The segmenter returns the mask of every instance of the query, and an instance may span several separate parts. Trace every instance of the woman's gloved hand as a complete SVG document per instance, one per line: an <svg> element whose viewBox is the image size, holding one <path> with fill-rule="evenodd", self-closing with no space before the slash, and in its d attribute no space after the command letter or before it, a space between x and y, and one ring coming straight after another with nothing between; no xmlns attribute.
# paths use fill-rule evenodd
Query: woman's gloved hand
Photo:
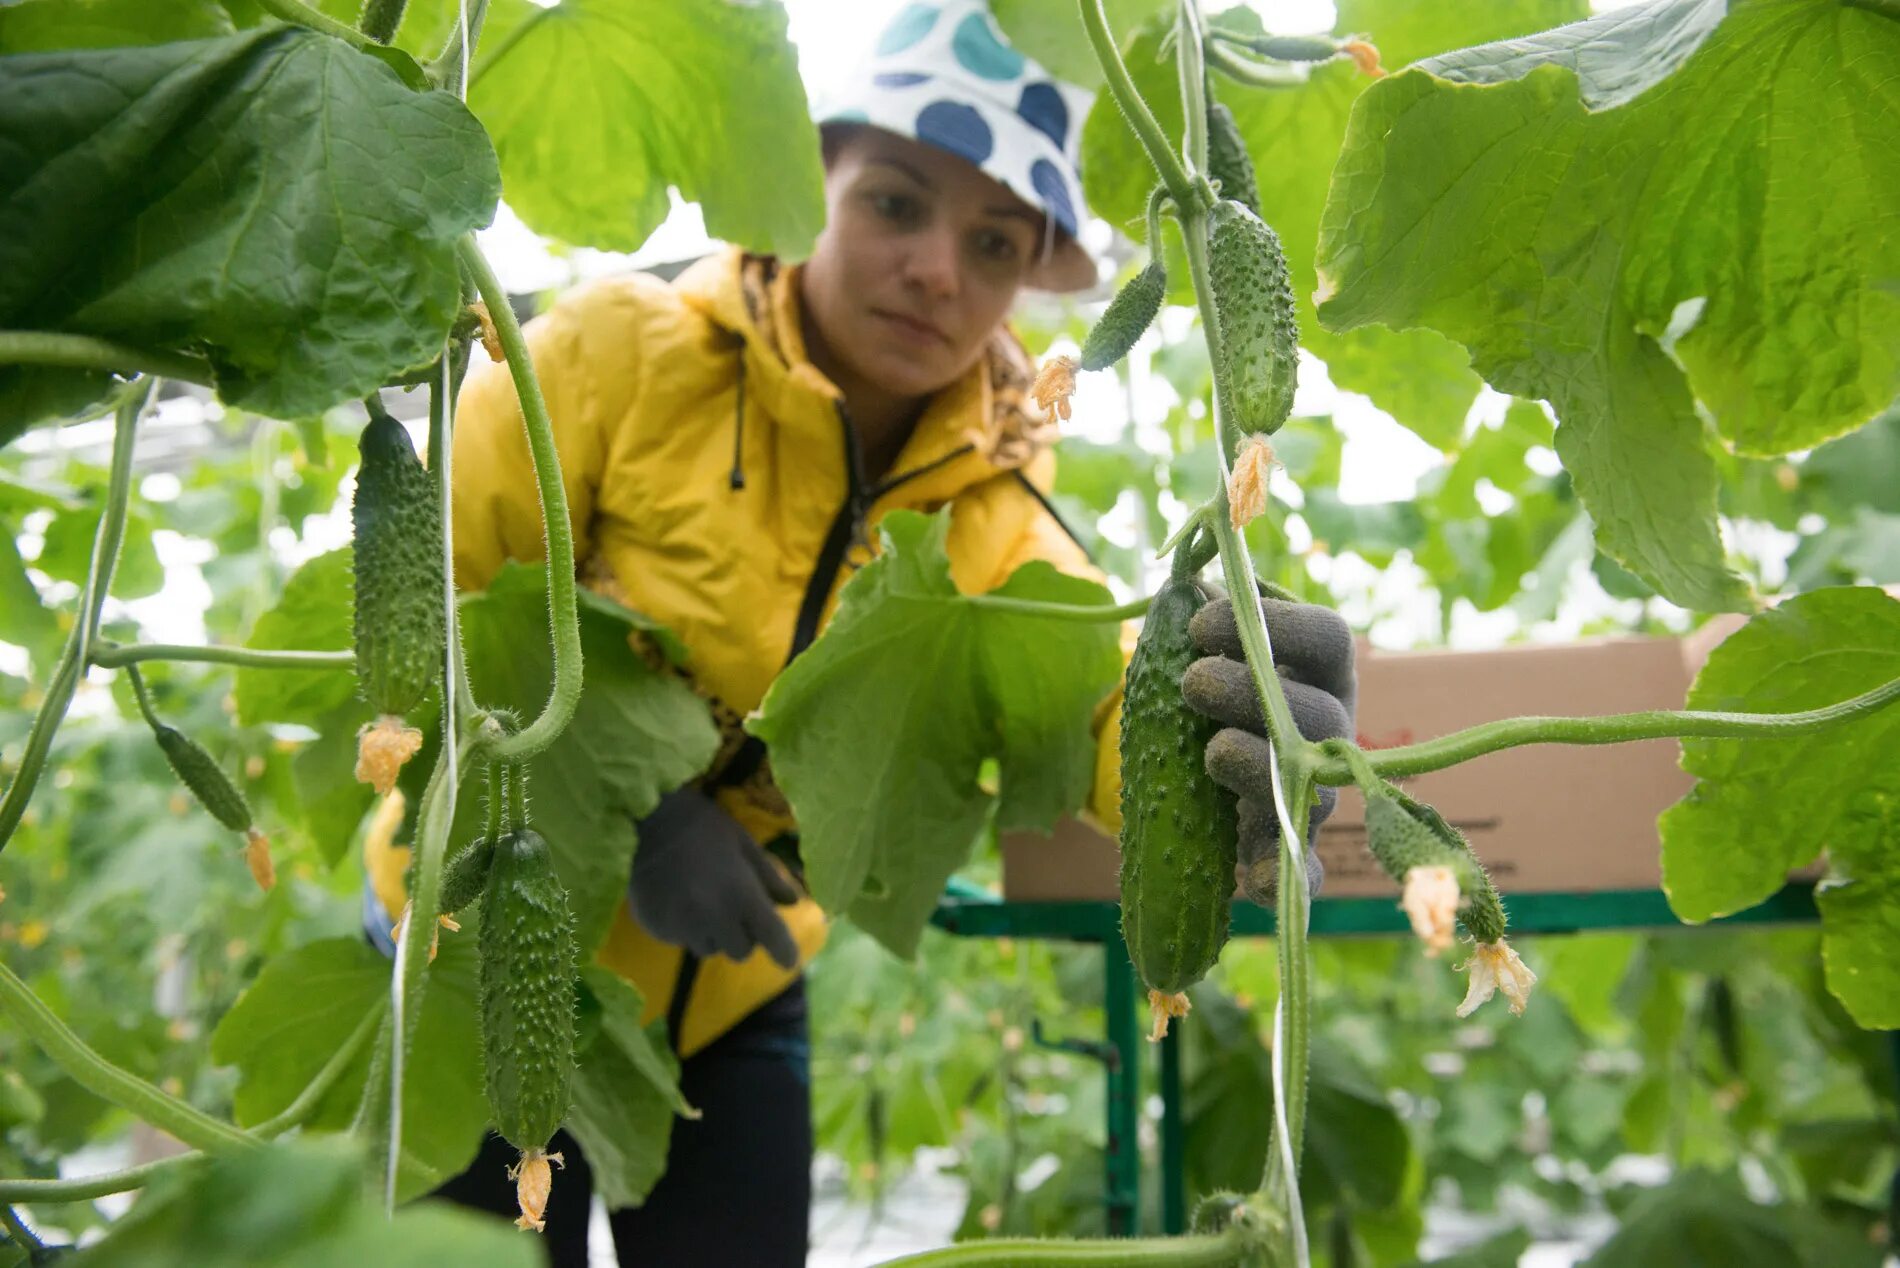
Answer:
<svg viewBox="0 0 1900 1268"><path fill-rule="evenodd" d="M1191 619L1189 636L1202 656L1183 673L1181 685L1188 706L1224 725L1206 746L1206 767L1213 780L1238 795L1238 854L1243 892L1252 902L1270 904L1277 886L1279 826L1273 803L1270 751L1260 702L1244 657L1230 600L1222 594L1209 602ZM1355 732L1356 682L1352 634L1345 620L1328 607L1269 599L1262 600L1275 662L1296 727L1306 739L1350 738ZM1337 789L1322 786L1309 816L1306 858L1309 894L1318 894L1324 873L1312 847L1319 826L1336 808Z"/></svg>
<svg viewBox="0 0 1900 1268"><path fill-rule="evenodd" d="M704 958L716 953L742 961L761 945L780 966L790 969L797 964L798 948L787 925L773 907L798 902L799 893L747 831L708 794L690 785L666 794L653 812L636 823L637 839L628 893L634 916L651 935Z"/></svg>

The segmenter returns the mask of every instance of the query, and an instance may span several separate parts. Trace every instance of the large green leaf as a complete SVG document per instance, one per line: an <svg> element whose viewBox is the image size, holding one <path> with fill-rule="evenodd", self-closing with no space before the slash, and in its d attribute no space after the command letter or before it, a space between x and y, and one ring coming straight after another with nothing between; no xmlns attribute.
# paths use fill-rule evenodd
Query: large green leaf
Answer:
<svg viewBox="0 0 1900 1268"><path fill-rule="evenodd" d="M592 1042L581 1050L573 1086L574 1101L564 1126L580 1143L593 1172L596 1190L610 1209L639 1205L665 1170L674 1113L697 1115L678 1093L678 1063L667 1045L664 1019L641 1028L642 998L636 987L610 970L588 965L581 970L583 1010L598 1009L599 1023Z"/></svg>
<svg viewBox="0 0 1900 1268"><path fill-rule="evenodd" d="M469 100L496 143L509 204L534 230L577 244L617 250L635 250L669 213L668 186L702 205L711 236L794 259L807 254L823 221L822 171L817 137L778 3L681 0L663 4L628 4L612 0L564 0L535 14L479 61Z"/></svg>
<svg viewBox="0 0 1900 1268"><path fill-rule="evenodd" d="M1484 377L1508 392L1551 399L1562 421L1557 443L1611 555L1676 602L1708 610L1746 606L1746 586L1726 568L1715 519L1715 471L1694 399L1741 450L1767 454L1810 445L1858 426L1891 401L1900 378L1900 356L1888 334L1900 318L1900 298L1880 280L1900 271L1900 236L1878 230L1895 216L1886 194L1900 179L1900 22L1820 0L1757 0L1720 17L1721 5L1661 0L1546 34L1433 59L1372 89L1358 101L1321 226L1322 317L1332 328L1430 326L1466 344Z"/></svg>
<svg viewBox="0 0 1900 1268"><path fill-rule="evenodd" d="M207 357L225 402L280 417L309 414L365 392L437 355L460 301L455 240L490 219L500 187L493 151L473 116L447 92L414 92L387 63L313 32L275 27L225 38L133 48L29 54L9 59L0 94L0 326L94 336L142 348L192 350ZM96 400L107 380L97 372L10 368L0 372L0 442L40 419Z"/></svg>
<svg viewBox="0 0 1900 1268"><path fill-rule="evenodd" d="M352 550L348 546L314 557L298 567L285 584L276 604L260 615L245 645L249 648L271 650L349 650L352 645ZM235 672L234 692L239 723L294 722L315 725L355 695L355 673L347 667L313 670L241 667Z"/></svg>
<svg viewBox="0 0 1900 1268"><path fill-rule="evenodd" d="M1314 257L1322 205L1353 102L1372 81L1346 61L1317 66L1302 85L1276 89L1248 88L1216 75L1216 96L1231 108L1260 174L1261 211L1282 237L1299 303L1301 342L1326 362L1335 385L1366 395L1428 442L1445 450L1456 444L1480 385L1464 351L1437 332L1372 329L1336 334L1321 328L1313 315ZM1583 15L1578 0L1489 0L1484 4L1421 5L1400 0L1347 0L1339 5L1339 29L1367 34L1378 46L1388 68L1464 44L1524 34ZM1084 127L1083 146L1084 187L1092 211L1138 238L1145 238L1144 213L1154 172L1113 100L1102 92ZM1160 44L1173 22L1159 19L1129 45L1126 57L1132 77L1167 134L1178 138L1181 128L1179 78L1172 56L1160 57ZM1243 34L1259 34L1261 27L1251 10L1236 7L1216 17L1216 24Z"/></svg>
<svg viewBox="0 0 1900 1268"><path fill-rule="evenodd" d="M586 685L572 723L529 767L533 824L549 843L577 919L577 937L584 953L592 952L624 898L634 844L633 822L650 811L663 794L704 770L717 750L718 734L704 701L677 675L648 665L627 643L630 632L651 629L649 621L583 589L580 611ZM513 709L524 722L539 714L552 684L545 567L509 563L484 592L466 597L460 607L464 649L474 693L485 706ZM469 840L482 829L483 800L463 790L452 841Z"/></svg>
<svg viewBox="0 0 1900 1268"><path fill-rule="evenodd" d="M356 1264L417 1268L445 1263L475 1263L496 1268L529 1268L542 1262L541 1248L500 1219L438 1203L409 1207L389 1216L364 1181L367 1163L358 1144L337 1138L318 1141L280 1141L256 1150L234 1153L166 1176L142 1193L136 1207L101 1240L70 1260L83 1268L250 1268L261 1263L280 1268L334 1268Z"/></svg>
<svg viewBox="0 0 1900 1268"><path fill-rule="evenodd" d="M1012 47L1037 61L1054 76L1080 87L1100 90L1102 74L1080 17L1079 6L1066 0L991 0L990 10ZM1119 38L1125 36L1164 5L1167 0L1102 0L1108 26Z"/></svg>
<svg viewBox="0 0 1900 1268"><path fill-rule="evenodd" d="M992 812L1002 826L1048 828L1089 794L1094 758L1090 713L1120 677L1121 663L1114 624L1052 620L999 609L956 590L945 551L949 509L932 516L894 511L880 523L881 554L850 579L826 633L779 676L748 726L770 744L773 769L798 818L806 877L815 898L830 911L849 910L857 922L897 953L910 956L947 877L965 861ZM1017 570L995 596L1088 606L1111 602L1106 589L1037 561ZM981 787L978 770L991 757L1001 763L1000 797Z"/></svg>
<svg viewBox="0 0 1900 1268"><path fill-rule="evenodd" d="M1827 851L1832 877L1820 896L1829 987L1863 1026L1900 1026L1900 870L1892 860L1900 844L1900 707L1891 707L1851 723L1795 737L1754 740L1684 740L1682 765L1700 779L1694 790L1662 815L1663 885L1678 916L1696 922L1750 907L1782 886L1787 872ZM1754 618L1715 649L1690 690L1690 708L1784 713L1819 707L1858 695L1900 675L1900 603L1869 587L1841 587L1802 594Z"/></svg>
<svg viewBox="0 0 1900 1268"><path fill-rule="evenodd" d="M239 1069L234 1111L241 1125L258 1123L285 1109L361 1025L386 1013L391 965L360 936L311 942L272 960L220 1022L212 1038L211 1059ZM401 1188L409 1194L425 1192L463 1170L476 1154L489 1117L482 1085L476 995L476 951L472 937L443 934L408 1057L410 1072L404 1090L403 1148L406 1163ZM373 1044L365 1044L307 1122L311 1130L339 1131L349 1127L362 1094Z"/></svg>
<svg viewBox="0 0 1900 1268"><path fill-rule="evenodd" d="M216 0L169 0L162 4L148 0L27 0L0 9L0 55L78 48L96 48L157 43L221 36L234 30L229 12Z"/></svg>

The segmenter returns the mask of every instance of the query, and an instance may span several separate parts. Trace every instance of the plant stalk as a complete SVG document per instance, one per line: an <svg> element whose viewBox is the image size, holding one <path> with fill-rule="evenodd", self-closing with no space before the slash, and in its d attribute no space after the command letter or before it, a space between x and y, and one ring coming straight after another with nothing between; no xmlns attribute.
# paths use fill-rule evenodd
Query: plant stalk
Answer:
<svg viewBox="0 0 1900 1268"><path fill-rule="evenodd" d="M427 74L445 90L464 100L471 82L469 71L474 52L478 46L489 0L462 0L458 5L457 21L452 25L445 46L427 68ZM533 19L527 19L522 25L530 25Z"/></svg>
<svg viewBox="0 0 1900 1268"><path fill-rule="evenodd" d="M353 27L330 16L299 0L256 0L258 7L287 24L299 26L332 36L362 51L369 52L381 47Z"/></svg>
<svg viewBox="0 0 1900 1268"><path fill-rule="evenodd" d="M88 336L32 331L0 331L0 364L33 364L102 371L125 375L142 374L162 376L209 387L214 385L209 365L200 358L183 354L142 349Z"/></svg>
<svg viewBox="0 0 1900 1268"><path fill-rule="evenodd" d="M141 1188L168 1172L195 1164L206 1156L202 1151L195 1150L128 1168L80 1178L0 1180L0 1202L47 1203L82 1201ZM250 1136L269 1140L306 1122L323 1097L332 1089L372 1035L384 1012L379 1008L367 1015L354 1033L312 1079L301 1094L279 1114L252 1127Z"/></svg>
<svg viewBox="0 0 1900 1268"><path fill-rule="evenodd" d="M1102 9L1102 0L1078 0L1081 18L1112 95L1155 167L1179 210L1200 205L1195 187L1149 108L1133 84Z"/></svg>
<svg viewBox="0 0 1900 1268"><path fill-rule="evenodd" d="M1151 604L1153 596L1147 596L1118 605L1087 605L1025 599L993 594L966 596L973 605L988 610L1069 622L1116 622L1144 616Z"/></svg>
<svg viewBox="0 0 1900 1268"><path fill-rule="evenodd" d="M378 1135L371 1148L387 1149L386 1155L375 1160L383 1169L385 1204L393 1212L401 1151L402 1101L407 1046L419 1018L430 946L438 912L440 882L448 838L452 825L455 790L472 764L476 750L474 726L456 748L456 763L449 762L450 745L445 743L424 792L417 819L417 836L413 853L410 907L398 933L395 966L391 978L391 1018L387 1089L368 1089L367 1095L386 1098L388 1131Z"/></svg>
<svg viewBox="0 0 1900 1268"><path fill-rule="evenodd" d="M46 763L54 735L65 716L93 650L101 612L122 545L138 423L143 410L155 393L158 379L149 378L125 391L116 410L114 441L105 496L86 581L80 592L75 624L29 733L13 780L0 800L0 851L4 849L23 816Z"/></svg>
<svg viewBox="0 0 1900 1268"><path fill-rule="evenodd" d="M1176 50L1182 95L1184 127L1183 138L1183 154L1190 172L1202 172L1206 170L1208 136L1207 113L1208 90L1204 54L1205 43L1197 0L1179 0L1176 12Z"/></svg>
<svg viewBox="0 0 1900 1268"><path fill-rule="evenodd" d="M119 644L103 640L91 651L91 664L108 668L120 668L148 661L211 663L262 669L353 669L354 657L351 651L269 650L227 646L170 644Z"/></svg>
<svg viewBox="0 0 1900 1268"><path fill-rule="evenodd" d="M359 27L363 34L377 43L387 45L392 43L401 25L408 0L367 0L364 6Z"/></svg>
<svg viewBox="0 0 1900 1268"><path fill-rule="evenodd" d="M1417 744L1363 752L1364 764L1380 778L1392 780L1443 769L1500 750L1534 744L1600 745L1663 738L1710 738L1771 739L1805 734L1866 717L1900 700L1900 678L1856 696L1823 708L1787 713L1652 710L1594 717L1525 716L1484 723ZM1347 742L1331 741L1315 746L1307 759L1315 782L1335 786L1354 782L1353 762L1341 754Z"/></svg>
<svg viewBox="0 0 1900 1268"><path fill-rule="evenodd" d="M1036 1268L1041 1265L1072 1265L1093 1268L1216 1268L1239 1264L1248 1249L1235 1233L1226 1233L1217 1235L1180 1236L1159 1238L1046 1241L1034 1239L1001 1239L974 1241L890 1260L882 1268Z"/></svg>
<svg viewBox="0 0 1900 1268"><path fill-rule="evenodd" d="M293 1101L276 1115L253 1126L249 1134L262 1139L273 1139L306 1122L317 1109L321 1101L339 1081L374 1034L384 1014L380 1006L367 1013L343 1045L337 1050Z"/></svg>
<svg viewBox="0 0 1900 1268"><path fill-rule="evenodd" d="M4 1229L10 1241L28 1253L27 1263L32 1263L38 1255L47 1249L44 1244L9 1205L0 1202L0 1228Z"/></svg>
<svg viewBox="0 0 1900 1268"><path fill-rule="evenodd" d="M546 749L571 720L581 695L583 671L576 588L573 531L552 427L523 334L500 283L470 234L459 243L460 258L473 277L494 322L521 403L547 537L547 566L553 646L553 687L541 714L525 730L484 744L483 758L519 764Z"/></svg>
<svg viewBox="0 0 1900 1268"><path fill-rule="evenodd" d="M1206 521L1215 536L1240 638L1262 707L1274 760L1271 767L1273 802L1281 833L1277 942L1280 994L1275 1016L1274 1074L1275 1142L1257 1199L1267 1203L1283 1197L1294 1262L1304 1268L1309 1258L1297 1173L1303 1145L1310 1053L1309 974L1307 917L1310 904L1304 863L1306 811L1304 746L1274 667L1272 649L1249 551L1231 519L1227 491L1235 442L1230 378L1221 364L1219 315L1214 302L1207 256L1205 211L1199 202L1181 213L1181 227L1204 334L1216 370L1214 381L1220 481ZM1204 109L1205 79L1189 82L1186 69L1200 61L1179 50L1184 105L1199 96Z"/></svg>
<svg viewBox="0 0 1900 1268"><path fill-rule="evenodd" d="M83 1201L137 1189L166 1174L201 1161L207 1155L195 1150L125 1169L70 1179L0 1179L0 1203L44 1204Z"/></svg>
<svg viewBox="0 0 1900 1268"><path fill-rule="evenodd" d="M210 1116L107 1060L86 1044L48 1008L14 972L0 964L0 1007L29 1038L82 1087L196 1148L212 1153L258 1143L243 1131Z"/></svg>

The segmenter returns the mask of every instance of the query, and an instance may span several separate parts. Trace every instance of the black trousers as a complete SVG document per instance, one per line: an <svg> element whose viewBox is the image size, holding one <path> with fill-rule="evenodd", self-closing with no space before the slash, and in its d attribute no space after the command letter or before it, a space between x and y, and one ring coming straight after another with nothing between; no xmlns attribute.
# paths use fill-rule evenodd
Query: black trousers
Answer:
<svg viewBox="0 0 1900 1268"><path fill-rule="evenodd" d="M626 1268L800 1268L806 1261L813 1144L806 999L802 978L717 1040L682 1062L681 1084L686 1100L702 1112L699 1120L674 1119L666 1171L641 1207L608 1211L619 1264ZM553 1268L587 1268L592 1172L577 1142L563 1130L548 1148L564 1155L565 1169L556 1169L543 1232ZM506 1177L517 1151L491 1132L471 1168L439 1188L432 1196L512 1218L517 1212L514 1183Z"/></svg>

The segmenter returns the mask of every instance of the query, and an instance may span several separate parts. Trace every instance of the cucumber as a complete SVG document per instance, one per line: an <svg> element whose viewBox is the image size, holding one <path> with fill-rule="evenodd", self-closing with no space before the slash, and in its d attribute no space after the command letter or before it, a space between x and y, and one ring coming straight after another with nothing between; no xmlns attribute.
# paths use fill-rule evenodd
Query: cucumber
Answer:
<svg viewBox="0 0 1900 1268"><path fill-rule="evenodd" d="M555 874L551 854L541 835L521 826L496 843L483 897L478 976L486 1090L498 1132L524 1154L542 1150L561 1125L570 1106L570 1087L575 1058L576 951L567 894Z"/></svg>
<svg viewBox="0 0 1900 1268"><path fill-rule="evenodd" d="M550 1161L560 1161L545 1148L570 1109L572 1076L575 1067L577 955L567 894L555 873L549 847L538 833L522 825L495 842L482 901L478 978L485 1087L496 1130L521 1153L509 1175L517 1181L518 1226L540 1230L551 1181Z"/></svg>
<svg viewBox="0 0 1900 1268"><path fill-rule="evenodd" d="M446 637L441 510L430 475L419 460L403 426L385 413L369 421L360 438L361 461L352 511L354 539L354 651L360 692L378 714L404 715L420 704L441 675Z"/></svg>
<svg viewBox="0 0 1900 1268"><path fill-rule="evenodd" d="M1222 198L1237 202L1256 215L1260 215L1260 202L1256 178L1251 158L1232 112L1222 103L1210 98L1207 117L1208 131L1208 175L1219 183Z"/></svg>
<svg viewBox="0 0 1900 1268"><path fill-rule="evenodd" d="M1091 329L1082 346L1080 356L1081 369L1093 371L1105 369L1121 361L1153 321L1164 299L1167 283L1165 268L1157 258L1149 263L1123 286Z"/></svg>
<svg viewBox="0 0 1900 1268"><path fill-rule="evenodd" d="M1123 935L1134 966L1148 989L1156 1039L1165 1033L1168 1018L1186 1012L1185 988L1205 975L1227 940L1237 852L1237 800L1213 781L1205 771L1204 748L1221 726L1188 707L1179 688L1182 674L1198 654L1188 638L1189 621L1207 599L1187 567L1186 552L1177 552L1175 568L1154 596L1127 672L1121 719L1121 890Z"/></svg>
<svg viewBox="0 0 1900 1268"><path fill-rule="evenodd" d="M1283 251L1277 235L1249 209L1230 198L1222 198L1208 215L1210 281L1220 326L1214 371L1227 390L1225 394L1235 428L1243 435L1271 435L1290 417L1296 380L1298 335L1293 296Z"/></svg>
<svg viewBox="0 0 1900 1268"><path fill-rule="evenodd" d="M1402 885L1413 867L1444 867L1451 871L1460 889L1458 920L1479 943L1496 943L1504 937L1506 918L1499 895L1468 841L1432 808L1389 786L1368 793L1366 819L1369 848L1386 872Z"/></svg>
<svg viewBox="0 0 1900 1268"><path fill-rule="evenodd" d="M484 893L496 848L496 840L484 835L469 844L449 859L443 871L440 889L439 911L445 915L451 915L474 903Z"/></svg>

